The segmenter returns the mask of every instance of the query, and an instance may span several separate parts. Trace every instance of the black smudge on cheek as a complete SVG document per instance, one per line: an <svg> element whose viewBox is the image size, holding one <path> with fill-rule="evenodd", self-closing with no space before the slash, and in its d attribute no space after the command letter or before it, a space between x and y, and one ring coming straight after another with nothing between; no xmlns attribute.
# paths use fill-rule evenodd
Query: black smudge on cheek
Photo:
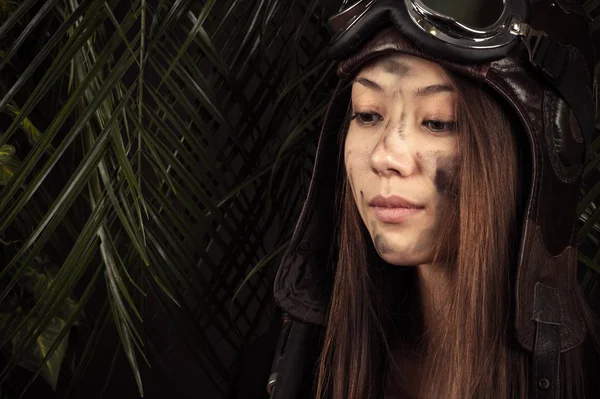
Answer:
<svg viewBox="0 0 600 399"><path fill-rule="evenodd" d="M442 193L447 185L449 181L445 163L441 161L440 150L436 150L434 151L428 151L424 154L418 151L416 152L416 156L423 167L426 174L433 177L434 184L438 192Z"/></svg>
<svg viewBox="0 0 600 399"><path fill-rule="evenodd" d="M433 246L433 239L435 235L436 231L436 227L429 227L421 231L412 249L414 253L419 254L431 251Z"/></svg>
<svg viewBox="0 0 600 399"><path fill-rule="evenodd" d="M437 189L440 194L444 194L446 191L450 183L450 175L449 171L443 168L438 167L435 174L434 183Z"/></svg>
<svg viewBox="0 0 600 399"><path fill-rule="evenodd" d="M351 167L348 172L348 180L350 187L350 191L356 205L360 207L360 203L364 203L364 195L361 189L360 194L361 195L360 199L358 198L356 190L354 183L352 172L352 171Z"/></svg>
<svg viewBox="0 0 600 399"><path fill-rule="evenodd" d="M376 234L373 241L376 249L379 254L384 254L390 252L390 249L388 244L386 240L382 235L378 234Z"/></svg>
<svg viewBox="0 0 600 399"><path fill-rule="evenodd" d="M438 157L436 160L436 169L434 179L434 183L436 187L438 192L443 195L447 193L450 186L455 175L456 165L454 158L450 157Z"/></svg>

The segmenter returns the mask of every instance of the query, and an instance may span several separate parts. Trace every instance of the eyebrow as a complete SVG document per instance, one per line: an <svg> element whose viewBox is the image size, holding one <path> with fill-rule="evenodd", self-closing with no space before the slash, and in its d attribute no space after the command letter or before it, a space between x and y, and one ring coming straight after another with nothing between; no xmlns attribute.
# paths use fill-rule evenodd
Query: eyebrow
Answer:
<svg viewBox="0 0 600 399"><path fill-rule="evenodd" d="M363 77L359 77L355 79L355 82L360 84L370 89L377 91L384 91L382 87L377 83L373 81Z"/></svg>
<svg viewBox="0 0 600 399"><path fill-rule="evenodd" d="M447 92L451 93L455 92L454 88L448 84L434 84L427 86L418 88L414 93L416 97L425 97L440 93ZM373 81L363 77L359 77L355 79L355 82L360 84L368 88L379 92L383 92L384 90L381 85Z"/></svg>
<svg viewBox="0 0 600 399"><path fill-rule="evenodd" d="M435 94L444 92L448 92L452 93L455 92L454 88L448 84L435 84L424 87L421 87L416 90L415 94L420 97L427 96Z"/></svg>

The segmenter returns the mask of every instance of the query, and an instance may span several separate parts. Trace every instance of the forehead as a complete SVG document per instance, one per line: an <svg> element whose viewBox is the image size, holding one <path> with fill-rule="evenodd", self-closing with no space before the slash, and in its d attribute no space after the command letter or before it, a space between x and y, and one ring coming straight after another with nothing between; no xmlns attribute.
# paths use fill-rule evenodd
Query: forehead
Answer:
<svg viewBox="0 0 600 399"><path fill-rule="evenodd" d="M434 81L446 83L450 83L442 68L438 64L421 58L406 54L398 53L394 53L377 58L364 67L358 74L357 77L378 77L387 81L399 80L405 82L411 82Z"/></svg>

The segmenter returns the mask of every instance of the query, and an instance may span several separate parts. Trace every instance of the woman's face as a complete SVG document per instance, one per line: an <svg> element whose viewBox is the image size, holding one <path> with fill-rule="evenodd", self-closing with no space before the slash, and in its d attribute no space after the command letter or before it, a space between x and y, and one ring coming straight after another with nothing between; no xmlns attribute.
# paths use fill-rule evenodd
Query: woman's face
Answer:
<svg viewBox="0 0 600 399"><path fill-rule="evenodd" d="M363 221L380 256L391 264L409 266L432 262L434 246L439 233L440 208L444 201L449 182L455 172L458 151L455 123L456 94L450 82L437 64L410 55L396 54L379 59L358 74L352 85L352 116L345 143L345 164L354 198Z"/></svg>

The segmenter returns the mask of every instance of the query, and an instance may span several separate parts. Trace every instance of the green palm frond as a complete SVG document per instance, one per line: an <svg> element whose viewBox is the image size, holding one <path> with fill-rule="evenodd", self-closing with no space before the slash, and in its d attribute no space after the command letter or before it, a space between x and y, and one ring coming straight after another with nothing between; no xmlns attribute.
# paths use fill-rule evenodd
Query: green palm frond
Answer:
<svg viewBox="0 0 600 399"><path fill-rule="evenodd" d="M104 335L113 330L120 337L113 353L124 353L143 395L142 363L150 363L146 319L165 313L201 370L213 381L215 392L226 393L233 357L224 358L223 351L234 352L268 320L270 284L264 268L285 246L306 188L296 183L308 180L315 139L332 84L333 64L319 60L318 54L329 41L324 19L336 5L325 1L173 1L26 0L1 9L6 14L0 29L0 192L0 303L21 303L23 294L31 300L8 322L0 324L2 351L9 357L0 374L4 386L18 365L43 376L56 389L73 396ZM42 291L34 293L23 289L32 269L39 274L41 258L48 260L56 269ZM84 337L69 361L71 372L61 366L69 336L74 333Z"/></svg>

